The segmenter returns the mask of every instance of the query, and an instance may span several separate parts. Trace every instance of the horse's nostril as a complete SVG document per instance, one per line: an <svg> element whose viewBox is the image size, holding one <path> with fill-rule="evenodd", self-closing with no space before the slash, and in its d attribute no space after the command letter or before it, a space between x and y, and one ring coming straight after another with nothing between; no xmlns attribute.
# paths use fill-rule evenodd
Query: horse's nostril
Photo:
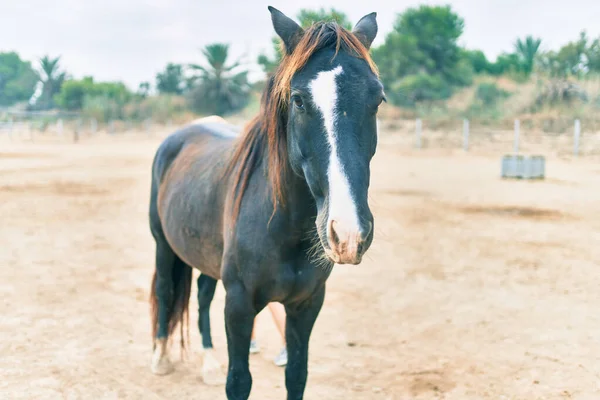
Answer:
<svg viewBox="0 0 600 400"><path fill-rule="evenodd" d="M329 223L329 237L330 245L332 248L336 248L339 244L339 237L335 229L336 224L336 220L331 220Z"/></svg>
<svg viewBox="0 0 600 400"><path fill-rule="evenodd" d="M360 240L361 242L365 242L370 234L373 228L373 223L370 221L369 221L365 224L367 225L362 226L359 233L360 235Z"/></svg>

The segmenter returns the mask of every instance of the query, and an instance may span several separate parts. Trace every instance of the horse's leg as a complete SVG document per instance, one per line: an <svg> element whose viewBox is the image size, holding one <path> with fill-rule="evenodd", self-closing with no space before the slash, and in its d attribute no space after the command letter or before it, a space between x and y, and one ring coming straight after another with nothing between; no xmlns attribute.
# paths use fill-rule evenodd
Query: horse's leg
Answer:
<svg viewBox="0 0 600 400"><path fill-rule="evenodd" d="M325 292L325 286L304 303L286 306L286 343L288 355L288 362L286 367L285 376L288 400L302 400L307 380L308 348L310 335L315 322L323 304Z"/></svg>
<svg viewBox="0 0 600 400"><path fill-rule="evenodd" d="M155 235L156 245L156 267L152 290L155 303L157 310L155 314L155 328L154 349L151 366L152 372L158 375L162 375L170 373L173 369L172 363L169 359L167 346L169 331L170 309L173 303L174 295L174 283L172 277L172 271L176 260L176 256L166 241L159 235Z"/></svg>
<svg viewBox="0 0 600 400"><path fill-rule="evenodd" d="M199 315L198 324L199 330L202 336L202 342L204 351L203 358L203 368L202 373L204 382L209 385L220 385L225 383L225 375L220 364L214 355L211 333L210 320L210 306L213 299L217 283L215 279L201 273L197 280L198 290L198 305Z"/></svg>
<svg viewBox="0 0 600 400"><path fill-rule="evenodd" d="M226 332L227 336L229 362L226 386L226 392L228 400L244 400L248 399L251 389L252 383L252 379L249 368L249 349L254 320L256 313L253 303L253 300L244 287L240 282L235 282L227 287L225 309Z"/></svg>

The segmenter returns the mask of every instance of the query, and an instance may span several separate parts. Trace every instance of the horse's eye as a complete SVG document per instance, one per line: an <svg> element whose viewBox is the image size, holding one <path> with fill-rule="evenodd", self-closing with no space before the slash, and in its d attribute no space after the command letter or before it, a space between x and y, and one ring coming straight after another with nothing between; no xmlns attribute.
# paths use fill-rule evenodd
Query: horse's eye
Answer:
<svg viewBox="0 0 600 400"><path fill-rule="evenodd" d="M293 96L292 100L294 104L295 107L301 110L305 109L304 108L304 105L301 97L299 96Z"/></svg>

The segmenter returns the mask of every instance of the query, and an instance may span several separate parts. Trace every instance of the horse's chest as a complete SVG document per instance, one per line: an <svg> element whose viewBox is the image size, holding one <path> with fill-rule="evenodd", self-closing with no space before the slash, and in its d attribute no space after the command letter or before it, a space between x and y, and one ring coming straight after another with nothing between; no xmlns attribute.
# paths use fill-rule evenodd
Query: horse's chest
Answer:
<svg viewBox="0 0 600 400"><path fill-rule="evenodd" d="M328 273L324 270L312 264L304 263L302 266L294 270L292 274L288 274L283 284L288 288L288 300L297 301L301 301L312 296L316 290L322 286L327 279Z"/></svg>

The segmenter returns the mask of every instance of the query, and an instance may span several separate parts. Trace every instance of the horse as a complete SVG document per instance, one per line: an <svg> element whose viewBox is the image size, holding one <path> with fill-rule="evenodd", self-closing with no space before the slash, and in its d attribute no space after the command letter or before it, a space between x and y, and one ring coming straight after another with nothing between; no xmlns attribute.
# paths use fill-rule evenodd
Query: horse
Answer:
<svg viewBox="0 0 600 400"><path fill-rule="evenodd" d="M153 348L151 370L160 376L174 370L168 355L167 343L179 325L181 330L181 346L186 347L184 325L189 325L188 311L192 280L192 267L198 269L198 327L202 337L203 357L202 376L206 384L224 384L227 399L248 399L253 380L249 368L249 347L254 318L270 301L285 305L288 360L284 376L288 399L303 399L307 380L309 338L324 301L327 280L335 264L358 265L373 241L374 219L369 207L370 163L377 146L376 113L386 94L368 50L377 34L376 13L365 15L350 31L333 22L318 22L304 29L277 9L269 6L273 28L282 41L283 58L265 84L259 114L240 130L216 116L186 126L170 134L159 146L153 158L149 215L150 227L156 246L155 268L151 285ZM225 321L228 356L226 376L214 353L210 328L209 310L218 279L225 287Z"/></svg>

